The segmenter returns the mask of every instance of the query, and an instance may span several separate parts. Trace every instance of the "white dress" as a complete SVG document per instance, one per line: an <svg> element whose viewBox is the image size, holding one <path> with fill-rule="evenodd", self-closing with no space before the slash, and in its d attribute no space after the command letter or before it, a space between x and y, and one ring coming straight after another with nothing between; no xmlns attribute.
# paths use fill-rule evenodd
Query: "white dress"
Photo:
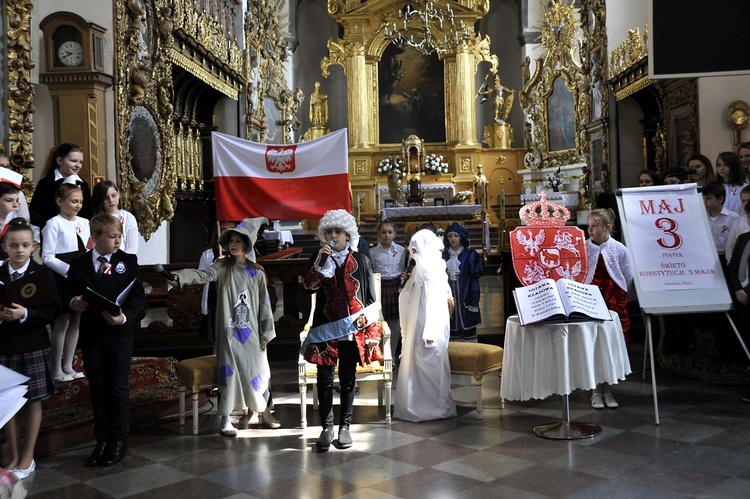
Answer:
<svg viewBox="0 0 750 499"><path fill-rule="evenodd" d="M441 256L442 241L428 230L422 230L413 236L409 246L417 248L415 269L400 295L399 300L403 349L396 388L394 416L399 419L416 422L448 418L456 415L456 408L450 392L451 383L450 366L447 351L450 334L448 300L450 293L444 261Z"/></svg>

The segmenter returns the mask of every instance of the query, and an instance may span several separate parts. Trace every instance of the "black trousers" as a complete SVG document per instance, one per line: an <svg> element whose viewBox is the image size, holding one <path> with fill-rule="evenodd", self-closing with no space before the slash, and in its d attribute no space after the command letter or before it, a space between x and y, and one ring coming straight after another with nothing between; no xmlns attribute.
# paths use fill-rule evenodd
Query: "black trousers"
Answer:
<svg viewBox="0 0 750 499"><path fill-rule="evenodd" d="M98 443L119 440L127 442L129 435L129 423L130 395L129 384L131 361L133 350L133 337L129 336L122 339L104 344L82 346L82 355L91 393L91 401L94 419L94 433Z"/></svg>
<svg viewBox="0 0 750 499"><path fill-rule="evenodd" d="M356 341L338 341L339 352L338 371L341 391L340 396L340 411L339 426L351 426L353 408L356 367L359 360L359 352ZM333 404L333 397L334 367L318 366L317 375L317 385L319 401L319 411L322 427L332 427L334 423Z"/></svg>

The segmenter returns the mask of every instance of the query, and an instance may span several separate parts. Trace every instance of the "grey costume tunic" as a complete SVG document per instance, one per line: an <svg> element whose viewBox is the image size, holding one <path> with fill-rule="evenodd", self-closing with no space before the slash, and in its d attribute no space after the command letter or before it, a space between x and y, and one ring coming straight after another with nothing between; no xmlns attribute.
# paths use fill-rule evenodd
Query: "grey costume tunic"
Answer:
<svg viewBox="0 0 750 499"><path fill-rule="evenodd" d="M267 405L265 394L269 387L270 369L265 349L266 345L275 337L273 314L267 289L265 273L254 268L235 265L231 267L231 274L227 274L227 261L217 261L205 270L184 270L177 272L181 284L203 284L214 280L217 286L216 319L215 325L219 388L221 395L218 408L218 415L228 415L234 410L247 408L262 413ZM229 288L225 287L229 279Z"/></svg>

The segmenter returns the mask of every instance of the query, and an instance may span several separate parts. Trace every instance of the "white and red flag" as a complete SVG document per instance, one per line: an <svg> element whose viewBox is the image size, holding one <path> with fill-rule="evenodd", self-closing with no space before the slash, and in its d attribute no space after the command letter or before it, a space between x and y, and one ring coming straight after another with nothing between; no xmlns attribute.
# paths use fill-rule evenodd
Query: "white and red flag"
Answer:
<svg viewBox="0 0 750 499"><path fill-rule="evenodd" d="M240 220L245 218L263 216L271 220L287 220L319 218L327 211L333 209L351 209L349 190L347 130L343 129L308 142L287 145L258 143L212 131L213 161L217 215L218 220Z"/></svg>

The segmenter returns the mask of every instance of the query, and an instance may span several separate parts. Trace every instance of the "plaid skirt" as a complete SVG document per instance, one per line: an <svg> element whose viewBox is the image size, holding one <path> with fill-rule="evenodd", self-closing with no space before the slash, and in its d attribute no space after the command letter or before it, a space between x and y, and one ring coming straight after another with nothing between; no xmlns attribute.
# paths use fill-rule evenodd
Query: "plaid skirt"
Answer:
<svg viewBox="0 0 750 499"><path fill-rule="evenodd" d="M381 282L381 295L383 314L385 320L399 319L399 294L398 292L401 279L398 277L391 279L383 279Z"/></svg>
<svg viewBox="0 0 750 499"><path fill-rule="evenodd" d="M45 400L55 393L56 388L52 377L50 359L50 349L46 348L29 352L10 355L0 355L0 364L12 370L29 377L27 399L32 401L39 400Z"/></svg>

